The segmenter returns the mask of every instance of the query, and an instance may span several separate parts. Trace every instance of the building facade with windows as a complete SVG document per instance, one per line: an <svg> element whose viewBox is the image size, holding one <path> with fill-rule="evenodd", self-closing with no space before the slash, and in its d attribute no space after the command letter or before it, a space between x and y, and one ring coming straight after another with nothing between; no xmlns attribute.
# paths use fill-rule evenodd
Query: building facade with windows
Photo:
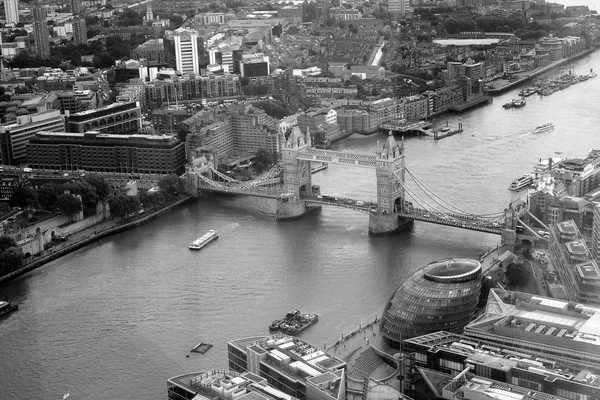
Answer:
<svg viewBox="0 0 600 400"><path fill-rule="evenodd" d="M166 175L173 173L180 175L184 172L185 158L185 144L173 136L103 134L97 131L91 131L86 133L44 132L39 132L29 142L27 146L28 163L31 168L40 169L75 170L83 169L87 171L119 173L123 172Z"/></svg>
<svg viewBox="0 0 600 400"><path fill-rule="evenodd" d="M69 132L78 133L84 133L92 130L112 134L137 134L141 132L141 111L138 103L134 102L127 102L125 103L114 103L95 109L88 110L73 114L68 118L68 128Z"/></svg>
<svg viewBox="0 0 600 400"><path fill-rule="evenodd" d="M18 24L19 22L18 0L4 0L5 19L7 24Z"/></svg>
<svg viewBox="0 0 600 400"><path fill-rule="evenodd" d="M38 6L32 6L33 25L34 45L35 52L40 58L45 59L50 58L50 43L49 32L46 19L47 19L47 12L45 8Z"/></svg>
<svg viewBox="0 0 600 400"><path fill-rule="evenodd" d="M175 31L173 36L175 45L176 65L177 70L183 75L192 74L200 74L199 62L198 32L192 29L186 28L180 28Z"/></svg>

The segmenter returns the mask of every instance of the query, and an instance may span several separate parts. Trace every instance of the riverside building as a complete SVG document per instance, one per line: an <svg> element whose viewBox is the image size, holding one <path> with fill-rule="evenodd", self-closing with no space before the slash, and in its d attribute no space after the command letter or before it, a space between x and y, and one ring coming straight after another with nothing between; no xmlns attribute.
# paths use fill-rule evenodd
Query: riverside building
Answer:
<svg viewBox="0 0 600 400"><path fill-rule="evenodd" d="M265 337L251 337L232 341L228 343L228 350L229 368L240 373L249 372L267 380L270 385L283 392L300 400L342 400L346 398L346 373L347 367L344 361L317 348L301 339L281 334Z"/></svg>
<svg viewBox="0 0 600 400"><path fill-rule="evenodd" d="M445 259L430 263L424 268L416 272L394 291L383 312L380 324L380 330L387 344L393 348L400 348L402 341L417 336L442 330L459 333L473 317L480 295L482 270L479 261L467 259Z"/></svg>
<svg viewBox="0 0 600 400"><path fill-rule="evenodd" d="M32 168L40 169L73 170L83 170L95 172L122 173L165 174L175 173L179 175L183 173L185 162L185 145L180 140L173 136L103 134L96 131L85 132L87 133L39 132L29 142L27 146L28 165Z"/></svg>
<svg viewBox="0 0 600 400"><path fill-rule="evenodd" d="M187 400L196 399L231 400L297 400L297 399L282 392L269 385L266 379L249 372L241 373L229 370L210 370L212 371L198 372L181 375L168 379L167 384L167 388L168 400Z"/></svg>
<svg viewBox="0 0 600 400"><path fill-rule="evenodd" d="M559 277L568 300L579 303L600 306L600 271L597 261L592 258L592 253L583 239L577 226L573 220L568 220L549 227L549 240L550 260Z"/></svg>

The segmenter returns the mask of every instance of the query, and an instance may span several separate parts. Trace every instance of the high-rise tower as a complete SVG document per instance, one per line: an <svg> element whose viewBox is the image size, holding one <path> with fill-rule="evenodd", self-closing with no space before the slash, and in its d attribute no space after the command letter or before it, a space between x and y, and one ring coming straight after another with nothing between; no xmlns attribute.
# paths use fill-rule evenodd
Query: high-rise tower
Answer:
<svg viewBox="0 0 600 400"><path fill-rule="evenodd" d="M32 8L33 22L34 44L35 52L40 58L45 59L50 58L50 44L49 33L46 20L47 14L47 10L35 4Z"/></svg>
<svg viewBox="0 0 600 400"><path fill-rule="evenodd" d="M74 14L79 14L80 12L80 6L81 0L66 0L66 3L67 11Z"/></svg>
<svg viewBox="0 0 600 400"><path fill-rule="evenodd" d="M192 74L199 74L198 34L196 31L188 28L180 28L175 30L174 37L176 57L176 66L178 71L183 75Z"/></svg>
<svg viewBox="0 0 600 400"><path fill-rule="evenodd" d="M73 40L75 45L83 44L87 43L87 29L85 19L78 15L74 17L72 22L73 28Z"/></svg>
<svg viewBox="0 0 600 400"><path fill-rule="evenodd" d="M18 0L4 0L5 15L6 23L9 24L15 24L19 23L18 2Z"/></svg>

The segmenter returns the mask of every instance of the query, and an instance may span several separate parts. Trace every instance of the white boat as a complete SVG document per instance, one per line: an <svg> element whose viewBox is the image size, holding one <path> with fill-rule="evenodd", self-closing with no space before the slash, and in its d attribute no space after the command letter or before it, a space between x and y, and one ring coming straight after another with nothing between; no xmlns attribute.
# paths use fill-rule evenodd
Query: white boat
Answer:
<svg viewBox="0 0 600 400"><path fill-rule="evenodd" d="M527 174L513 181L509 187L509 190L517 191L523 188L532 184L533 182L533 177L529 174Z"/></svg>
<svg viewBox="0 0 600 400"><path fill-rule="evenodd" d="M597 73L592 70L594 69L590 69L590 72L588 76L589 78L593 78L597 76Z"/></svg>
<svg viewBox="0 0 600 400"><path fill-rule="evenodd" d="M554 124L550 123L547 123L540 126L535 127L533 131L533 133L540 133L552 130L553 128L554 130Z"/></svg>
<svg viewBox="0 0 600 400"><path fill-rule="evenodd" d="M190 243L189 248L195 250L199 250L201 249L209 243L215 240L219 237L219 235L216 231L212 230L211 230L207 232L207 233L193 241L194 242Z"/></svg>

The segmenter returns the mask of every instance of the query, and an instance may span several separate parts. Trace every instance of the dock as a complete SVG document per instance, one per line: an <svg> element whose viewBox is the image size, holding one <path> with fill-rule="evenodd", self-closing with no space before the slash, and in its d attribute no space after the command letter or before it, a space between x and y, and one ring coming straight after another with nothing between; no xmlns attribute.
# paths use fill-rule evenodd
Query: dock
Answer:
<svg viewBox="0 0 600 400"><path fill-rule="evenodd" d="M450 129L445 131L439 130L433 130L433 132L434 140L438 140L463 132L462 125L462 123L459 123L457 128L453 129L448 126L446 123L446 127L449 127Z"/></svg>
<svg viewBox="0 0 600 400"><path fill-rule="evenodd" d="M203 354L207 352L212 346L212 344L202 342L198 344L189 352L193 352Z"/></svg>

